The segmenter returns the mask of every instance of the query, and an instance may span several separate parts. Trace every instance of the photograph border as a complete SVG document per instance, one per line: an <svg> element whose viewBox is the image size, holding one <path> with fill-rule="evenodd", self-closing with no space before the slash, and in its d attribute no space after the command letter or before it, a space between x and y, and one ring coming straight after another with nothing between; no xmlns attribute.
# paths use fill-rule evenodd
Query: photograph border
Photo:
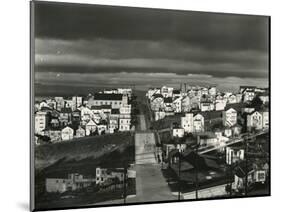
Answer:
<svg viewBox="0 0 281 212"><path fill-rule="evenodd" d="M271 100L272 102L271 93L271 16L266 15L244 14L235 13L219 12L198 11L194 10L185 10L158 8L141 7L135 6L108 5L98 4L65 2L43 1L33 0L29 2L30 6L30 50L29 48L30 56L30 83L29 87L30 97L30 106L29 110L30 114L30 137L30 160L29 158L30 164L30 211L47 211L58 210L79 209L94 208L122 206L143 205L170 203L195 202L210 200L219 200L240 199L258 197L267 197L271 196L272 177L271 175L272 171L271 160L272 155L271 154L271 137ZM37 2L56 5L75 5L94 6L119 8L121 7L143 9L153 10L160 11L175 11L184 13L189 12L205 13L214 14L232 15L247 16L252 16L263 17L268 19L268 73L269 107L269 140L270 138L269 147L269 194L261 195L251 195L239 197L224 197L204 198L188 200L169 200L146 202L125 203L119 204L98 204L83 206L84 205L78 206L65 207L61 208L60 207L42 208L35 208L35 203L36 199L34 190L35 188L34 183L35 183L34 150L34 96L34 77L35 69L34 71L35 55L35 16L34 3Z"/></svg>

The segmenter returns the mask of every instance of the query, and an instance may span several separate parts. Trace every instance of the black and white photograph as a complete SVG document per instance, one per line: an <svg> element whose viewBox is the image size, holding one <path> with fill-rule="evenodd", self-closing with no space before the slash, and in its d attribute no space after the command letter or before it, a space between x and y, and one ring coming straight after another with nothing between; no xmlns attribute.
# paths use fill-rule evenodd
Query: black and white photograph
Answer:
<svg viewBox="0 0 281 212"><path fill-rule="evenodd" d="M31 210L47 210L113 206L205 200L271 196L270 75L270 17L265 15L204 12L188 10L180 10L54 2L30 1L31 44L30 48L31 56L31 142Z"/></svg>

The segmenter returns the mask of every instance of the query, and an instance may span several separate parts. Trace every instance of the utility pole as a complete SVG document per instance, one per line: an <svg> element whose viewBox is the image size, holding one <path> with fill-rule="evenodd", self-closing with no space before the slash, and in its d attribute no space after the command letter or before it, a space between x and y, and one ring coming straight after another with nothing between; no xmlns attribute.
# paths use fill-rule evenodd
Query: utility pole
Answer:
<svg viewBox="0 0 281 212"><path fill-rule="evenodd" d="M200 137L201 136L197 135L197 141L196 150L195 165L196 165L195 174L196 190L196 201L198 198L198 186L199 188L198 181L198 158L197 160L198 154L198 149L200 141Z"/></svg>
<svg viewBox="0 0 281 212"><path fill-rule="evenodd" d="M124 200L124 204L126 204L127 189L126 185L127 181L126 183L127 175L127 169L125 165L124 165L123 180L123 192Z"/></svg>
<svg viewBox="0 0 281 212"><path fill-rule="evenodd" d="M246 177L245 175L245 196L247 196L248 192L248 142L250 138L250 137L249 133L248 133L245 138L244 142L245 148L245 171L246 169L245 173Z"/></svg>
<svg viewBox="0 0 281 212"><path fill-rule="evenodd" d="M178 169L178 180L179 178L178 185L178 200L180 200L181 190L181 153L179 149L178 152L179 150L179 154Z"/></svg>

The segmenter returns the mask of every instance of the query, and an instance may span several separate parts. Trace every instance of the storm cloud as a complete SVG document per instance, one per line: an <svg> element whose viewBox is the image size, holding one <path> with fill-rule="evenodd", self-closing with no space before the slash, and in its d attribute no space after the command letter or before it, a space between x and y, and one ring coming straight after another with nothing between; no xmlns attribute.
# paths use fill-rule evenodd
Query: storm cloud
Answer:
<svg viewBox="0 0 281 212"><path fill-rule="evenodd" d="M215 79L235 79L231 86L239 82L238 78L245 78L252 83L259 78L258 84L261 80L268 81L268 66L269 62L268 53L269 40L268 35L269 31L268 17L258 16L210 13L183 11L150 9L94 5L64 4L36 2L35 7L35 62L36 82L43 80L43 76L48 78L48 73L59 73L64 74L64 81L73 81L72 75L82 73L88 76L100 74L107 75L107 79L117 77L123 73L129 73L124 77L136 76L137 73L153 74L158 77L160 73L170 75L177 79L189 77L193 75L211 76L215 83L220 81ZM136 82L141 87L148 87L147 78ZM159 77L159 83L164 83ZM123 82L120 78L119 83Z"/></svg>

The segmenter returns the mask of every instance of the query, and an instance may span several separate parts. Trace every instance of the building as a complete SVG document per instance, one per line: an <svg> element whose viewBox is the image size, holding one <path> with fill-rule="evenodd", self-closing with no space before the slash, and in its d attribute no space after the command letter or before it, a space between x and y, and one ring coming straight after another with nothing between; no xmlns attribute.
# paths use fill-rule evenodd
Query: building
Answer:
<svg viewBox="0 0 281 212"><path fill-rule="evenodd" d="M247 129L250 130L254 129L259 130L261 130L263 127L263 118L262 114L257 111L255 111L247 115Z"/></svg>
<svg viewBox="0 0 281 212"><path fill-rule="evenodd" d="M131 116L129 115L123 115L121 116L120 114L119 123L119 131L128 131L130 130L131 120Z"/></svg>
<svg viewBox="0 0 281 212"><path fill-rule="evenodd" d="M226 101L223 99L216 99L215 102L215 110L218 111L224 110L226 105Z"/></svg>
<svg viewBox="0 0 281 212"><path fill-rule="evenodd" d="M231 108L227 109L229 110L223 111L223 125L226 126L230 126L228 127L234 126L237 122L237 113L235 109Z"/></svg>
<svg viewBox="0 0 281 212"><path fill-rule="evenodd" d="M58 128L60 125L59 119L57 118L52 118L50 122L50 126L54 128Z"/></svg>
<svg viewBox="0 0 281 212"><path fill-rule="evenodd" d="M118 123L118 118L113 116L110 116L109 119L109 133L113 133L117 131L119 127L117 126L119 126Z"/></svg>
<svg viewBox="0 0 281 212"><path fill-rule="evenodd" d="M172 97L166 97L168 98L164 98L164 108L165 112L174 112L173 106L173 102Z"/></svg>
<svg viewBox="0 0 281 212"><path fill-rule="evenodd" d="M37 113L36 111L35 118L35 133L38 134L42 134L44 129L48 126L49 118L48 114L46 113L48 112L39 111Z"/></svg>
<svg viewBox="0 0 281 212"><path fill-rule="evenodd" d="M209 88L208 92L210 96L216 96L217 92L217 90L216 86L213 86L209 87Z"/></svg>
<svg viewBox="0 0 281 212"><path fill-rule="evenodd" d="M244 191L245 193L246 182L248 188L252 186L250 185L257 184L263 184L267 181L268 175L268 164L266 163L256 164L256 163L245 165L245 162L242 162L235 168L234 173L235 171L234 178L233 187L232 187L234 191L243 193ZM246 180L247 177L247 182Z"/></svg>
<svg viewBox="0 0 281 212"><path fill-rule="evenodd" d="M164 99L162 94L156 94L152 95L150 103L151 109L153 111L158 111L163 108L164 108Z"/></svg>
<svg viewBox="0 0 281 212"><path fill-rule="evenodd" d="M133 91L132 92L132 88L117 88L117 93L120 94L127 95L129 99L131 99Z"/></svg>
<svg viewBox="0 0 281 212"><path fill-rule="evenodd" d="M193 132L204 132L204 117L200 114L198 114L194 116L193 119Z"/></svg>
<svg viewBox="0 0 281 212"><path fill-rule="evenodd" d="M91 106L109 105L111 105L111 107L115 109L119 109L122 105L127 105L128 103L128 97L127 95L119 94L110 94L100 93L96 93L91 101L89 99L88 105Z"/></svg>
<svg viewBox="0 0 281 212"><path fill-rule="evenodd" d="M181 90L175 89L172 91L172 98L175 99L181 97Z"/></svg>
<svg viewBox="0 0 281 212"><path fill-rule="evenodd" d="M173 106L175 114L176 113L181 113L182 111L182 97L176 97L173 101Z"/></svg>
<svg viewBox="0 0 281 212"><path fill-rule="evenodd" d="M264 129L268 129L269 127L269 114L268 110L264 110L260 112L262 115L262 126Z"/></svg>
<svg viewBox="0 0 281 212"><path fill-rule="evenodd" d="M68 126L64 128L63 128L61 132L61 137L63 141L70 140L72 140L74 135L74 130Z"/></svg>
<svg viewBox="0 0 281 212"><path fill-rule="evenodd" d="M120 183L123 183L124 179L124 169L122 168L109 169L97 167L96 170L96 177L95 181L97 185L100 185L112 182L114 180Z"/></svg>
<svg viewBox="0 0 281 212"><path fill-rule="evenodd" d="M171 87L170 87L165 86L161 87L161 94L162 94L164 98L172 97L173 95L173 90L175 90Z"/></svg>
<svg viewBox="0 0 281 212"><path fill-rule="evenodd" d="M63 126L63 127L68 125L71 124L72 116L72 111L70 107L66 108L63 108L61 109L59 119L61 126Z"/></svg>
<svg viewBox="0 0 281 212"><path fill-rule="evenodd" d="M165 111L160 111L162 110L158 111L155 111L154 113L155 121L165 118L166 114Z"/></svg>
<svg viewBox="0 0 281 212"><path fill-rule="evenodd" d="M216 108L215 107L213 103L209 101L204 101L200 103L200 110L203 112L208 111L212 111Z"/></svg>
<svg viewBox="0 0 281 212"><path fill-rule="evenodd" d="M252 101L254 99L255 95L255 91L253 90L247 90L243 92L243 101L245 102Z"/></svg>
<svg viewBox="0 0 281 212"><path fill-rule="evenodd" d="M72 99L72 111L74 111L81 106L82 106L83 102L83 98L80 96L73 96Z"/></svg>
<svg viewBox="0 0 281 212"><path fill-rule="evenodd" d="M67 191L74 191L88 187L94 184L95 182L95 178L86 178L82 175L80 175L76 173L72 174L70 174L69 173L68 178L47 178L46 181L46 191L50 193L63 193Z"/></svg>
<svg viewBox="0 0 281 212"><path fill-rule="evenodd" d="M56 97L54 98L57 103L56 108L59 112L62 108L66 107L65 106L65 102L63 97Z"/></svg>
<svg viewBox="0 0 281 212"><path fill-rule="evenodd" d="M173 137L175 137L182 138L184 135L184 129L179 127L175 127L172 129L172 133Z"/></svg>
<svg viewBox="0 0 281 212"><path fill-rule="evenodd" d="M242 127L239 125L237 124L231 127L232 131L232 136L236 137L240 135L242 130Z"/></svg>
<svg viewBox="0 0 281 212"><path fill-rule="evenodd" d="M97 123L95 122L91 119L86 125L85 130L86 130L86 134L87 136L91 135L95 133L97 129Z"/></svg>
<svg viewBox="0 0 281 212"><path fill-rule="evenodd" d="M149 88L149 89L146 94L147 98L150 99L151 99L154 94L161 94L161 89L159 88Z"/></svg>
<svg viewBox="0 0 281 212"><path fill-rule="evenodd" d="M76 131L76 133L75 137L78 138L85 137L86 135L86 131L87 130L83 129L80 125Z"/></svg>
<svg viewBox="0 0 281 212"><path fill-rule="evenodd" d="M71 116L72 120L72 123L76 125L79 125L81 120L81 111L77 109L75 109L72 113L72 118Z"/></svg>
<svg viewBox="0 0 281 212"><path fill-rule="evenodd" d="M215 146L219 145L219 141L217 137L214 133L206 133L202 135L200 135L199 144L201 146Z"/></svg>
<svg viewBox="0 0 281 212"><path fill-rule="evenodd" d="M120 114L131 114L131 105L130 104L128 105L122 105L120 108Z"/></svg>
<svg viewBox="0 0 281 212"><path fill-rule="evenodd" d="M189 133L193 133L193 113L186 113L184 117L181 117L181 128L185 129L184 130L184 132Z"/></svg>
<svg viewBox="0 0 281 212"><path fill-rule="evenodd" d="M232 129L229 127L225 127L224 132L224 136L228 137L232 137Z"/></svg>
<svg viewBox="0 0 281 212"><path fill-rule="evenodd" d="M182 112L189 112L191 110L191 106L190 97L188 96L183 96L182 99L182 105L181 103Z"/></svg>
<svg viewBox="0 0 281 212"><path fill-rule="evenodd" d="M93 115L93 114L92 110L87 107L82 106L82 107L79 108L79 109L81 112L81 124L84 126L92 119Z"/></svg>
<svg viewBox="0 0 281 212"><path fill-rule="evenodd" d="M244 149L237 148L231 147L226 147L226 164L230 165L241 161L242 160L244 160Z"/></svg>
<svg viewBox="0 0 281 212"><path fill-rule="evenodd" d="M44 134L49 137L51 142L53 143L60 142L61 140L61 130L57 128L48 128L44 130Z"/></svg>
<svg viewBox="0 0 281 212"><path fill-rule="evenodd" d="M269 102L269 96L267 92L259 94L259 98L262 100L263 104L265 104Z"/></svg>
<svg viewBox="0 0 281 212"><path fill-rule="evenodd" d="M235 94L232 94L228 97L227 102L229 104L233 104L237 103L237 98Z"/></svg>

